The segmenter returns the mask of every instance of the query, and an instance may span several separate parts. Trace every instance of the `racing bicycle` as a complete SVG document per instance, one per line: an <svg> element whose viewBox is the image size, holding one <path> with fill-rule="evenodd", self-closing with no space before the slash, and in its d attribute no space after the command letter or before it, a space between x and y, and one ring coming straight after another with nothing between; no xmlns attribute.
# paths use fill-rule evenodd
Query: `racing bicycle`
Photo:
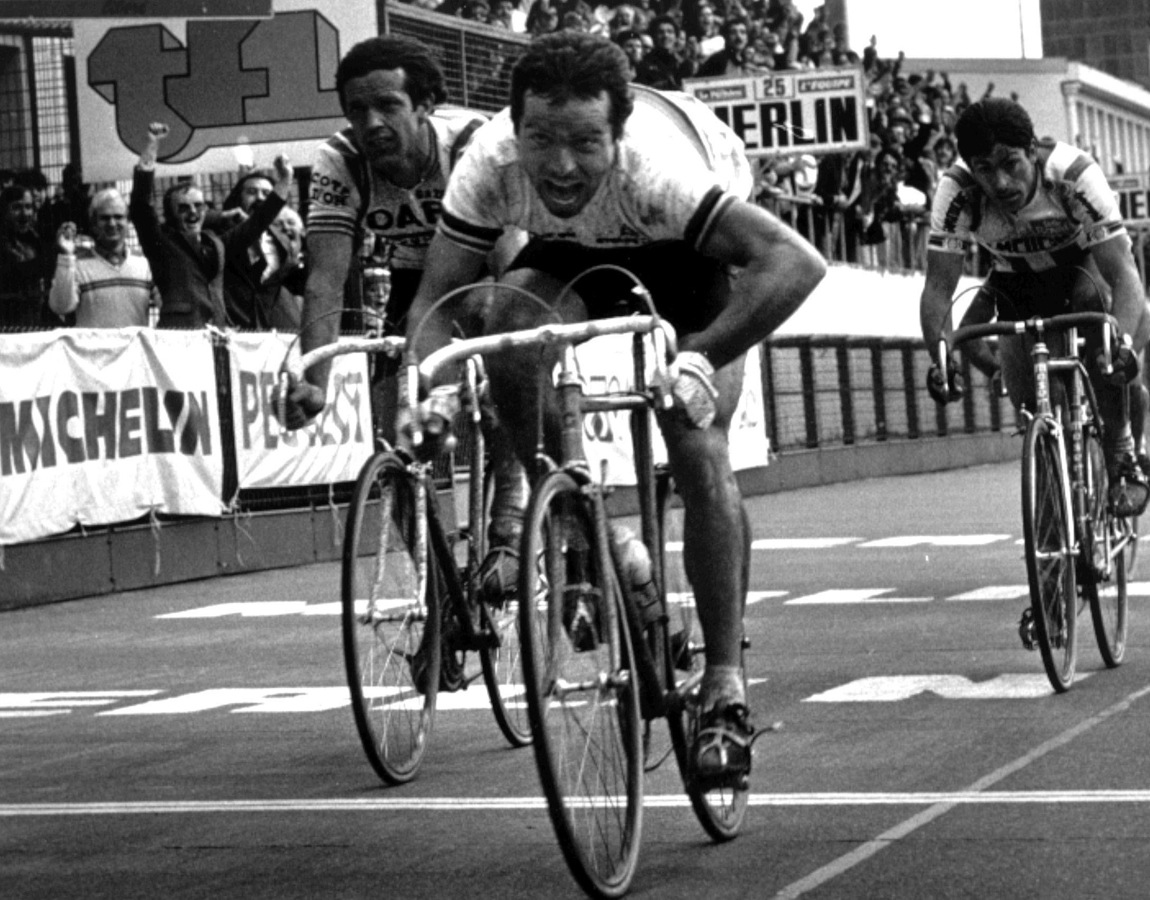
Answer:
<svg viewBox="0 0 1150 900"><path fill-rule="evenodd" d="M526 746L533 739L523 702L517 610L513 603L496 606L485 602L479 591L478 572L486 551L486 523L491 493L479 403L474 401L456 429L467 458L467 476L463 480L452 463L445 478L437 477L434 467L390 446L376 435L376 448L360 469L349 505L343 543L341 591L343 651L356 728L370 765L385 782L400 785L416 777L428 747L440 691L461 691L482 675L497 723L511 746ZM291 369L295 378L318 362L346 353L401 355L405 343L401 337L346 338L307 353ZM481 359L471 357L466 364L468 397L479 397L484 376Z"/></svg>
<svg viewBox="0 0 1150 900"><path fill-rule="evenodd" d="M1104 364L1110 366L1111 340L1117 329L1116 319L1103 312L1074 312L1049 317L963 326L954 331L949 342L954 347L970 340L992 336L1024 335L1030 338L1037 408L1021 411L1025 424L1022 458L1022 512L1025 551L1031 602L1020 624L1020 635L1027 649L1039 648L1049 682L1057 693L1070 689L1077 665L1077 619L1084 603L1089 603L1098 648L1106 667L1116 667L1123 661L1127 643L1128 615L1128 584L1138 540L1136 518L1114 515L1109 503L1109 480L1103 452L1103 424L1081 349L1078 328L1101 327ZM946 338L940 340L937 361L945 385L950 357ZM1062 352L1054 352L1048 337L1061 334Z"/></svg>
<svg viewBox="0 0 1150 900"><path fill-rule="evenodd" d="M749 789L745 779L733 784L706 783L693 772L689 751L700 726L699 693L703 664L695 619L672 633L667 582L686 583L665 547L674 540L673 476L652 463L653 408L671 402L647 381L647 360L657 369L652 385L664 384L675 337L669 327L654 315L634 315L570 324L553 324L460 342L440 349L421 362L417 378L429 382L442 366L470 355L549 345L560 348L556 380L563 424L559 459L539 453L540 473L534 479L520 550L519 609L525 690L538 771L562 854L577 883L593 897L619 897L629 889L638 863L645 772L662 761L653 754L652 728L664 718L685 790L704 829L717 842L735 838L744 822ZM644 610L628 584L628 571L605 508L606 488L595 480L582 448L583 415L618 410L631 411L642 540L653 562L658 603ZM605 334L634 334L634 388L605 395L585 395L573 347L578 343Z"/></svg>

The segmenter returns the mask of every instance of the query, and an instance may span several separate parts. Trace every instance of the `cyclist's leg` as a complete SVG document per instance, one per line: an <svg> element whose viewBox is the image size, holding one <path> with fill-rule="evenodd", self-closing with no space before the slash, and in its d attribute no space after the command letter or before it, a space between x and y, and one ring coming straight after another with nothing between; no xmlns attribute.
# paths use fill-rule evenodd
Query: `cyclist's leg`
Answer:
<svg viewBox="0 0 1150 900"><path fill-rule="evenodd" d="M558 359L553 348L498 353L487 359L487 373L498 424L489 436L494 482L488 554L480 573L486 596L499 592L505 597L516 588L518 568L517 552L529 490L525 466L530 466L535 454L540 395L537 379L541 370L549 373ZM500 281L529 291L547 303L546 309L506 291L496 296L484 314L484 328L489 335L532 327L553 319L557 315L570 322L586 320L586 310L579 296L569 292L560 309L555 303L565 282L532 268L513 268ZM548 408L544 414L545 430L551 432L558 415L551 392L543 392Z"/></svg>
<svg viewBox="0 0 1150 900"><path fill-rule="evenodd" d="M1130 413L1131 403L1141 403L1141 391L1125 385L1115 385L1109 382L1093 363L1101 349L1101 335L1098 328L1085 329L1085 357L1098 404L1099 414L1103 421L1103 449L1110 478L1111 501L1122 515L1138 515L1143 511L1150 496L1150 487L1147 483L1147 477L1135 460L1138 442L1133 431ZM1076 269L1070 291L1071 305L1076 310L1096 310L1109 305L1108 297L1098 297L1098 285L1104 284L1092 260L1088 260L1084 271ZM1132 337L1136 348L1144 346L1150 330L1150 318L1144 310L1136 332Z"/></svg>

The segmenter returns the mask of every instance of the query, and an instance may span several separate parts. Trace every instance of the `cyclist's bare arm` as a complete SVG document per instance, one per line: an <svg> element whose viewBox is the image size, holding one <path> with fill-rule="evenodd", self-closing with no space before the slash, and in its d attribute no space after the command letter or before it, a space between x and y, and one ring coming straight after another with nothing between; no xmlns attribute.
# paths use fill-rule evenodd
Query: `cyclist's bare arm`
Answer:
<svg viewBox="0 0 1150 900"><path fill-rule="evenodd" d="M485 268L485 257L483 253L468 249L436 233L429 246L422 277L408 316L407 338L409 351L414 351L417 359L423 359L436 349L448 343L451 337L452 305L441 307L428 319L428 313L439 299L449 292L477 280ZM414 344L415 332L418 327L418 345Z"/></svg>
<svg viewBox="0 0 1150 900"><path fill-rule="evenodd" d="M684 338L680 349L703 353L716 369L730 363L774 331L794 313L826 274L826 263L813 246L767 211L751 204L739 201L730 205L721 215L700 249L704 255L742 269L734 283L732 299L708 327L701 332Z"/></svg>
<svg viewBox="0 0 1150 900"><path fill-rule="evenodd" d="M335 341L339 337L340 319L338 312L344 305L344 291L353 255L353 238L349 235L324 232L307 234L306 241L309 271L305 289L301 331L301 351L306 352ZM308 381L326 391L330 362L323 362L310 369L306 375Z"/></svg>
<svg viewBox="0 0 1150 900"><path fill-rule="evenodd" d="M1103 278L1112 289L1112 313L1118 321L1121 331L1131 335L1135 351L1141 351L1150 336L1150 323L1144 291L1134 258L1131 252L1131 244L1128 235L1121 234L1091 247L1091 254Z"/></svg>
<svg viewBox="0 0 1150 900"><path fill-rule="evenodd" d="M1001 369L998 360L987 341L983 339L974 339L964 343L962 349L963 354L972 365L988 377L992 377ZM964 326L987 323L993 320L996 310L993 302L984 292L978 292L963 316L960 325Z"/></svg>
<svg viewBox="0 0 1150 900"><path fill-rule="evenodd" d="M964 258L961 254L928 250L926 266L926 282L920 300L920 325L924 340L931 353L935 352L940 337L949 335L952 330L950 311L951 303L962 275Z"/></svg>

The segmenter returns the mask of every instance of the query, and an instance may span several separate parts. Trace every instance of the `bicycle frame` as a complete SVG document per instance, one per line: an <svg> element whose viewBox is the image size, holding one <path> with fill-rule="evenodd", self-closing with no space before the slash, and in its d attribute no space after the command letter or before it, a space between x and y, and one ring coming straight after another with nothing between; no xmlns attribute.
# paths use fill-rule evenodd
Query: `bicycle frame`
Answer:
<svg viewBox="0 0 1150 900"><path fill-rule="evenodd" d="M562 425L558 461L540 450L536 457L539 473L562 468L580 484L595 508L596 537L602 557L613 560L614 578L627 612L629 631L638 637L642 632L639 615L625 585L620 560L607 531L608 516L604 506L604 488L595 482L583 449L582 434L583 416L596 412L631 411L632 437L637 478L642 538L661 583L663 551L656 518L656 501L651 422L653 404L670 405L671 398L653 390L646 380L646 347L643 335L652 335L657 384L665 382L667 347L674 348L674 332L666 321L650 316L630 316L567 324L548 324L532 329L458 341L438 350L417 366L408 366L408 404L415 410L420 379L432 380L441 369L465 357L531 346L560 345L560 362L555 384ZM601 395L585 395L574 348L576 343L601 335L633 333L634 388L630 391ZM665 712L665 698L651 689L658 684L657 666L644 642L635 639L636 663L642 689L659 716ZM606 624L613 653L620 645L613 604L606 604ZM666 602L662 584L657 583L662 604ZM622 661L614 657L611 662L618 668ZM415 435L420 433L416 422Z"/></svg>

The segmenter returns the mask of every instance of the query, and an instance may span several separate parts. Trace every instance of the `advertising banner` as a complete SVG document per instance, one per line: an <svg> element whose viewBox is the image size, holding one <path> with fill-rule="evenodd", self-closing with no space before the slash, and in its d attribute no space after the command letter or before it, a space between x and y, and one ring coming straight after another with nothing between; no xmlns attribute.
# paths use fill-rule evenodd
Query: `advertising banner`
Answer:
<svg viewBox="0 0 1150 900"><path fill-rule="evenodd" d="M751 158L789 153L822 154L861 149L867 146L866 83L861 68L851 67L772 72L761 75L684 80L684 90L707 104L745 142L747 154Z"/></svg>
<svg viewBox="0 0 1150 900"><path fill-rule="evenodd" d="M271 396L285 358L293 343L291 335L240 333L228 335L238 483L240 488L301 486L353 480L374 446L366 356L360 353L336 357L332 362L326 409L308 428L293 431L283 428L278 421Z"/></svg>
<svg viewBox="0 0 1150 900"><path fill-rule="evenodd" d="M730 431L731 459L734 470L765 466L768 462L769 444L766 436L759 347L754 347L747 355L742 392ZM584 448L593 473L596 477L605 470L606 483L619 486L636 484L630 434L630 413L626 412L593 413L584 418ZM633 384L632 335L610 335L597 338L578 346L576 352L584 379L584 390L590 394L628 390ZM655 462L666 462L666 449L657 427L654 431Z"/></svg>
<svg viewBox="0 0 1150 900"><path fill-rule="evenodd" d="M1114 175L1109 178L1109 183L1117 196L1123 220L1129 223L1150 223L1150 174L1142 173L1140 174Z"/></svg>
<svg viewBox="0 0 1150 900"><path fill-rule="evenodd" d="M75 525L94 526L134 520L150 513L221 515L223 459L212 347L207 333L126 328L122 329L73 329L0 336L0 546L66 532Z"/></svg>
<svg viewBox="0 0 1150 900"><path fill-rule="evenodd" d="M164 122L172 130L160 146L159 175L174 176L235 171L241 165L268 165L282 152L294 165L308 165L316 143L346 125L335 88L335 75L340 56L358 41L377 34L375 4L333 0L274 0L274 16L248 19L165 18L77 19L74 23L82 167L87 182L128 179L146 141L149 122Z"/></svg>

